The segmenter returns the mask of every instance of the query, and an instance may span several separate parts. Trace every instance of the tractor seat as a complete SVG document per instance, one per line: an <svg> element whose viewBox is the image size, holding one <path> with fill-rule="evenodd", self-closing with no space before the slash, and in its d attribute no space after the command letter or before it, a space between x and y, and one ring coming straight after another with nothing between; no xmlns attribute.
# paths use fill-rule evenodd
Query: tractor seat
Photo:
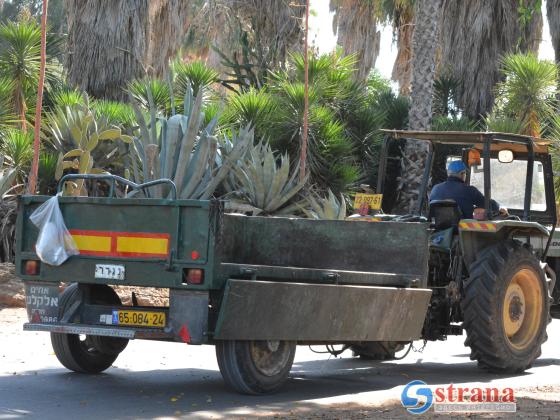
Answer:
<svg viewBox="0 0 560 420"><path fill-rule="evenodd" d="M458 224L462 217L462 214L455 200L449 199L444 200L435 200L430 202L429 207L429 218L432 222L432 227L436 230L442 230L452 228L457 228Z"/></svg>

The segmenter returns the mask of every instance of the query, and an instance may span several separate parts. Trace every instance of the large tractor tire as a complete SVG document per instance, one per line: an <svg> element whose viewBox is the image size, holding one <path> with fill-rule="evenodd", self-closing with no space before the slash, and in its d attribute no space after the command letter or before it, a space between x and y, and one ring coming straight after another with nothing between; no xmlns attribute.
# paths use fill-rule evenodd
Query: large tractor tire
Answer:
<svg viewBox="0 0 560 420"><path fill-rule="evenodd" d="M113 337L95 336L59 333L51 333L51 341L55 355L62 365L70 370L81 373L99 373L109 368L124 349L128 343L128 339ZM120 300L117 294L109 286L97 285L90 290L91 303L95 304L120 305ZM64 290L59 300L60 316L79 298L78 284L72 284Z"/></svg>
<svg viewBox="0 0 560 420"><path fill-rule="evenodd" d="M394 360L396 353L404 348L404 344L397 342L366 342L351 346L351 348L353 355L365 360Z"/></svg>
<svg viewBox="0 0 560 420"><path fill-rule="evenodd" d="M293 363L297 343L288 341L217 341L216 346L216 353L220 371L227 386L240 393L254 395L276 392L286 381Z"/></svg>
<svg viewBox="0 0 560 420"><path fill-rule="evenodd" d="M546 277L539 261L529 249L514 241L491 246L480 253L470 269L470 276L464 285L464 295L462 303L464 318L463 325L467 334L465 345L471 348L471 360L477 360L480 367L494 371L520 372L530 367L534 361L541 353L541 346L547 339L546 328L550 320L549 312L550 300Z"/></svg>

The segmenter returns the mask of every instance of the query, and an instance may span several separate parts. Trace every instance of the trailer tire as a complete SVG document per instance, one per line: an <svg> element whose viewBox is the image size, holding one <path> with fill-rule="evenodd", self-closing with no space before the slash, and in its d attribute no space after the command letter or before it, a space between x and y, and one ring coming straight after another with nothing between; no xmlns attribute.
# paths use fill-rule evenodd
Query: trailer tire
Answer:
<svg viewBox="0 0 560 420"><path fill-rule="evenodd" d="M464 296L461 304L464 317L463 325L467 335L465 345L471 348L471 360L477 360L479 367L493 371L510 372L521 372L527 369L541 353L541 346L547 339L546 328L551 319L549 315L550 299L546 278L539 261L528 248L514 240L484 248L470 268L470 276L464 285Z"/></svg>
<svg viewBox="0 0 560 420"><path fill-rule="evenodd" d="M286 382L294 359L296 348L296 342L288 341L225 341L216 342L216 354L220 371L227 386L236 391L244 394L255 395L275 392Z"/></svg>
<svg viewBox="0 0 560 420"><path fill-rule="evenodd" d="M51 333L51 341L55 355L62 365L70 370L81 373L99 373L109 368L114 362L122 350L126 347L128 340L122 338L99 336L81 336L77 334ZM94 285L90 290L91 303L104 304L121 304L118 296L109 286L101 285ZM65 289L59 300L59 318L63 315L65 310L71 306L79 297L78 284L72 284Z"/></svg>

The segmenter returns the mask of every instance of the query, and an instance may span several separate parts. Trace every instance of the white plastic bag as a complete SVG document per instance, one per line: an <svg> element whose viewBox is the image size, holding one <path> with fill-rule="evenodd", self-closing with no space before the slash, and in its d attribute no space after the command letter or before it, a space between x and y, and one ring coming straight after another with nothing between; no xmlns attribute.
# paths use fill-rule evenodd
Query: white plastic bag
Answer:
<svg viewBox="0 0 560 420"><path fill-rule="evenodd" d="M33 224L39 228L39 233L36 244L36 252L40 260L48 265L58 266L65 262L70 256L79 254L79 251L71 235L65 225L63 217L59 207L58 198L58 194L45 202L40 206L30 215L30 219Z"/></svg>

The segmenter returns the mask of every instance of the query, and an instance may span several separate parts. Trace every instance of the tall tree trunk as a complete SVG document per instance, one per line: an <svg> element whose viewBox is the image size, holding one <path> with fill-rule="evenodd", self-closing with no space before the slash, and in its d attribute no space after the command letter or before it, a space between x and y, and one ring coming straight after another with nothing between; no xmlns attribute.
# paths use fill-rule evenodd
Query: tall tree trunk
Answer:
<svg viewBox="0 0 560 420"><path fill-rule="evenodd" d="M126 84L131 80L146 74L161 75L166 71L169 57L175 54L180 45L188 23L189 3L177 0L65 0L68 25L68 51L66 64L69 82L96 97L115 99L124 99Z"/></svg>
<svg viewBox="0 0 560 420"><path fill-rule="evenodd" d="M191 1L179 0L158 0L160 1L149 0L149 41L145 61L149 75L160 76L165 75L168 69L169 60L175 56L182 44L183 38L186 33L194 14L194 7Z"/></svg>
<svg viewBox="0 0 560 420"><path fill-rule="evenodd" d="M541 0L526 0L526 7L535 11L529 21L525 23L520 17L519 0L496 0L492 1L480 0L444 0L441 43L442 47L441 69L447 71L461 83L457 98L459 107L471 118L477 118L490 112L494 104L495 85L502 79L499 67L500 58L504 55L518 50L522 52L537 52L542 32L542 13L536 8Z"/></svg>
<svg viewBox="0 0 560 420"><path fill-rule="evenodd" d="M376 2L364 0L331 0L330 5L331 11L335 11L335 16L333 20L333 29L337 36L337 44L343 48L345 55L356 54L357 62L357 70L354 74L355 80L363 80L367 78L370 71L374 66L379 53L380 45L381 32L377 30L377 19Z"/></svg>
<svg viewBox="0 0 560 420"><path fill-rule="evenodd" d="M560 0L547 0L547 5L546 9L547 13L547 18L552 42L555 53L555 58L557 63L560 63Z"/></svg>
<svg viewBox="0 0 560 420"><path fill-rule="evenodd" d="M230 58L236 53L241 56L241 44L242 30L246 35L247 48L251 51L253 56L248 58L255 62L247 63L270 69L282 68L285 64L288 52L301 51L303 44L302 20L305 12L305 0L214 0L212 7L208 8L208 18L198 24L207 25L207 33L208 41L220 51ZM223 61L212 48L209 52L207 61L211 66Z"/></svg>
<svg viewBox="0 0 560 420"><path fill-rule="evenodd" d="M411 107L409 113L409 130L429 130L431 122L433 85L436 68L436 51L438 43L441 20L442 0L417 0L415 8L415 23L412 44L412 68ZM399 206L401 211L411 212L416 208L428 150L427 143L422 141L407 140L404 149L401 178L399 184Z"/></svg>
<svg viewBox="0 0 560 420"><path fill-rule="evenodd" d="M410 96L412 66L411 68L412 46L412 39L414 28L414 8L410 2L401 2L395 11L395 18L393 24L397 32L397 56L392 71L392 80L399 82L399 93L404 96Z"/></svg>

